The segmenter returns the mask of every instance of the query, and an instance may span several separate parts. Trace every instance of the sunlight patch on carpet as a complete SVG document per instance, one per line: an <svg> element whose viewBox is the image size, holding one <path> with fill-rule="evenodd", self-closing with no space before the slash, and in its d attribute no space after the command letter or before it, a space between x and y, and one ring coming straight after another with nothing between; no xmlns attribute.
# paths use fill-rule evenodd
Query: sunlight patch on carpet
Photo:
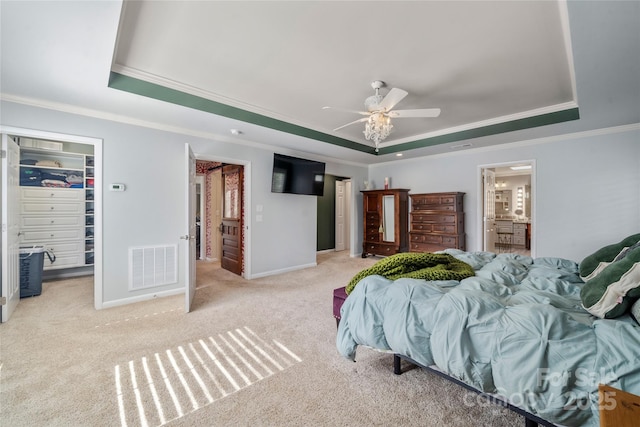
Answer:
<svg viewBox="0 0 640 427"><path fill-rule="evenodd" d="M179 314L184 312L184 307L177 307L177 308L145 314L146 315L137 316L121 319L111 321L101 325L95 325L94 328L97 329L103 327L109 327L116 326L120 324L125 324L130 322L142 320L154 317L160 315L170 313L179 313Z"/></svg>
<svg viewBox="0 0 640 427"><path fill-rule="evenodd" d="M267 342L246 326L171 349L121 365L114 367L115 389L121 426L161 426L198 410L301 362L300 358L284 345L274 339Z"/></svg>

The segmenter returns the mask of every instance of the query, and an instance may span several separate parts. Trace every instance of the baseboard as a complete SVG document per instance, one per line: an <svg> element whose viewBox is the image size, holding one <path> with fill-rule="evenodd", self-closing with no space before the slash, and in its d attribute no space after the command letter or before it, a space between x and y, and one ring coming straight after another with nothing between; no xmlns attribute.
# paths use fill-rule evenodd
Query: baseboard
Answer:
<svg viewBox="0 0 640 427"><path fill-rule="evenodd" d="M253 274L251 275L251 279L253 279L270 276L289 272L317 266L317 262L315 262L304 265L295 266L277 270L273 270L265 272Z"/></svg>
<svg viewBox="0 0 640 427"><path fill-rule="evenodd" d="M171 290L153 293L127 298L111 301L103 302L102 308L110 308L141 302L164 297L179 295L185 293L185 288L178 288Z"/></svg>
<svg viewBox="0 0 640 427"><path fill-rule="evenodd" d="M321 250L317 251L317 254L321 254L335 252L335 249L334 248L330 248L330 249Z"/></svg>

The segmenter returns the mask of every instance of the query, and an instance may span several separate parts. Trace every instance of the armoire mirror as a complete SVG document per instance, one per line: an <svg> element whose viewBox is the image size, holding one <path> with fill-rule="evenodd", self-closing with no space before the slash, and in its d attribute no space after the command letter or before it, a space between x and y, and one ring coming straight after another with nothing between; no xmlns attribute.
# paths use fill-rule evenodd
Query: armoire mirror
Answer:
<svg viewBox="0 0 640 427"><path fill-rule="evenodd" d="M388 242L394 242L395 239L394 235L395 231L395 206L394 201L395 197L392 195L385 195L382 200L383 206L383 241Z"/></svg>

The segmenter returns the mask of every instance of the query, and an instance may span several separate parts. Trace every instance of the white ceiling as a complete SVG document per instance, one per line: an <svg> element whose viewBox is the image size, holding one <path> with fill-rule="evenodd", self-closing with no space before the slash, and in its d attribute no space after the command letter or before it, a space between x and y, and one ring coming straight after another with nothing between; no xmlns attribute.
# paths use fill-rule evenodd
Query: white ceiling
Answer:
<svg viewBox="0 0 640 427"><path fill-rule="evenodd" d="M577 130L638 122L639 91L634 73L640 71L639 38L634 37L639 7L633 3L599 2L592 6L550 1L355 1L351 2L275 1L137 1L133 2L93 1L1 2L2 36L2 78L0 87L3 99L102 117L238 143L259 144L368 164L395 159L395 151L404 153L404 158L441 153L466 144L479 147ZM395 109L442 108L441 117L394 119L394 131L381 147L389 149L376 157L362 134L362 123L334 132L334 128L360 118L356 114L322 109L323 105L362 111L364 99L374 93L369 84L374 80L385 80L388 89L395 86L410 92ZM583 120L585 112L597 114L596 95L604 90L620 104L589 121ZM601 18L600 7L614 10L617 21L598 27L607 32L605 40L594 40L592 30ZM612 57L625 58L626 64L614 81L604 81ZM530 129L526 127L569 120L559 112L574 111L579 106L580 120ZM592 82L580 85L581 70L585 79L599 78L597 92ZM606 49L606 45L627 43L622 53ZM180 93L173 103L163 101L171 89ZM181 106L197 99L205 107L191 108ZM231 128L243 131L239 136L229 134ZM153 90L146 91L144 82L153 83Z"/></svg>

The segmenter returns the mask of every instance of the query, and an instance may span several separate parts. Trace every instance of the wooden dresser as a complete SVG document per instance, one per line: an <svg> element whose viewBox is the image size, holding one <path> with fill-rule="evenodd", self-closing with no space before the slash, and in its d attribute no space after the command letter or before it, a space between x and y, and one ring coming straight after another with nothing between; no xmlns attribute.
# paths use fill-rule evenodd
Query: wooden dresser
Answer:
<svg viewBox="0 0 640 427"><path fill-rule="evenodd" d="M457 192L437 193L415 194L410 195L411 203L410 252L432 252L450 248L466 250L464 226L463 197L465 193Z"/></svg>
<svg viewBox="0 0 640 427"><path fill-rule="evenodd" d="M408 189L388 189L386 190L376 190L362 191L363 197L363 246L362 257L364 258L369 254L385 256L408 251Z"/></svg>

